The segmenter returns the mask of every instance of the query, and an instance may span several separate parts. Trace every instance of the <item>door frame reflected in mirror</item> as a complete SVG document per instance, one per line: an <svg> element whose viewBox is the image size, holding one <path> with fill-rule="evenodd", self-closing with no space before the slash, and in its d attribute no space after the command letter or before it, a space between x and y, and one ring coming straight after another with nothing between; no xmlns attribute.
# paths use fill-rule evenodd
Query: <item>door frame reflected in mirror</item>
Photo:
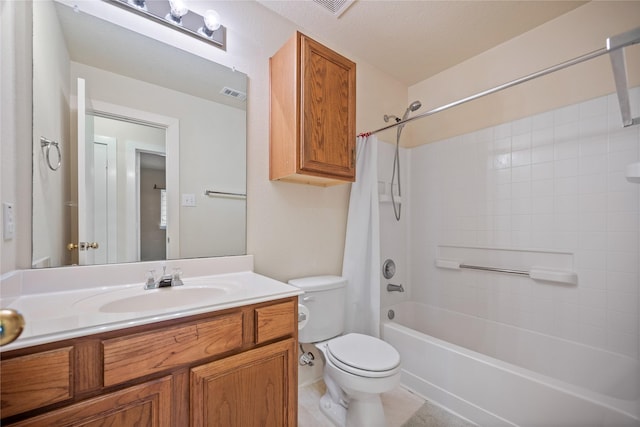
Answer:
<svg viewBox="0 0 640 427"><path fill-rule="evenodd" d="M167 217L167 244L166 259L173 259L179 254L180 242L180 232L179 163L180 159L179 140L180 123L178 119L170 117L104 102L93 100L91 109L88 113L94 116L124 121L165 130L165 154L166 177ZM137 171L137 151L156 152L156 148L140 143L128 143L126 147L126 229L125 233L129 236L136 236L136 239L128 239L126 254L126 259L117 262L131 262L140 261L140 241L139 216L138 174L133 172Z"/></svg>

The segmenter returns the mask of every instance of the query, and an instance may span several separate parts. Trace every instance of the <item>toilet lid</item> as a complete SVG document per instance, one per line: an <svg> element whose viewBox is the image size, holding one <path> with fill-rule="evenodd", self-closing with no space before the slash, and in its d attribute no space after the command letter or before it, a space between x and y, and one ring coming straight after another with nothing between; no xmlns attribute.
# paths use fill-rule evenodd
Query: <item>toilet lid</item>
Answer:
<svg viewBox="0 0 640 427"><path fill-rule="evenodd" d="M380 376L375 373L390 375L390 371L394 371L400 366L400 356L396 349L387 343L377 338L361 334L353 333L331 339L327 344L328 353L333 362L342 368L350 372L361 375Z"/></svg>

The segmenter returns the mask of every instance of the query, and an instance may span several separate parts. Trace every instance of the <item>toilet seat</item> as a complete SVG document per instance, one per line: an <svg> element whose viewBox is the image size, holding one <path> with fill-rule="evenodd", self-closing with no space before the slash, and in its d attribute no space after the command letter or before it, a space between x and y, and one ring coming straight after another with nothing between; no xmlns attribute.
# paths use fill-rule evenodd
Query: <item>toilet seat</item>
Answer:
<svg viewBox="0 0 640 427"><path fill-rule="evenodd" d="M339 368L345 371L359 376L373 378L385 377L393 375L399 371L400 367L400 355L391 345L377 338L361 334L353 333L352 333L329 340L326 345L327 352L326 353L331 362Z"/></svg>

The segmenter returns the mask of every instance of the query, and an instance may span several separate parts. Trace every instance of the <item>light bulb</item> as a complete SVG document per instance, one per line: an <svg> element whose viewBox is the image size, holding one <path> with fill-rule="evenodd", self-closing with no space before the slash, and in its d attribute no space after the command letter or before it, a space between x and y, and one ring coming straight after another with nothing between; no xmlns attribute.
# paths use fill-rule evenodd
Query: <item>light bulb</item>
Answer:
<svg viewBox="0 0 640 427"><path fill-rule="evenodd" d="M184 0L169 0L170 5L171 9L171 14L174 18L178 18L178 19L187 14L189 10Z"/></svg>
<svg viewBox="0 0 640 427"><path fill-rule="evenodd" d="M128 4L130 4L142 10L147 11L147 7L145 1L146 0L128 0Z"/></svg>
<svg viewBox="0 0 640 427"><path fill-rule="evenodd" d="M182 17L187 14L189 10L184 0L169 0L170 8L170 12L166 15L165 19L178 25L181 25Z"/></svg>
<svg viewBox="0 0 640 427"><path fill-rule="evenodd" d="M205 12L204 17L204 22L206 29L210 32L215 31L221 27L220 19L220 15L214 10L210 9Z"/></svg>

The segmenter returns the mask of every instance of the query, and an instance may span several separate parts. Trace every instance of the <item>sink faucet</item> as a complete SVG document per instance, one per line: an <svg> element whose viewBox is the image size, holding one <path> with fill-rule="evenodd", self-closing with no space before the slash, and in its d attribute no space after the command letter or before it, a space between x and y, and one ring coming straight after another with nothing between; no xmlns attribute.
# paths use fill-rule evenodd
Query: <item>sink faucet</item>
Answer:
<svg viewBox="0 0 640 427"><path fill-rule="evenodd" d="M402 284L398 285L393 284L389 283L388 285L387 283L387 291L390 292L404 292L404 288Z"/></svg>
<svg viewBox="0 0 640 427"><path fill-rule="evenodd" d="M183 285L181 278L182 271L178 268L173 268L173 274L166 273L166 264L163 267L163 273L161 277L157 280L155 280L155 270L150 270L147 274L147 279L145 284L144 289L155 289L159 288L175 286L179 286Z"/></svg>

